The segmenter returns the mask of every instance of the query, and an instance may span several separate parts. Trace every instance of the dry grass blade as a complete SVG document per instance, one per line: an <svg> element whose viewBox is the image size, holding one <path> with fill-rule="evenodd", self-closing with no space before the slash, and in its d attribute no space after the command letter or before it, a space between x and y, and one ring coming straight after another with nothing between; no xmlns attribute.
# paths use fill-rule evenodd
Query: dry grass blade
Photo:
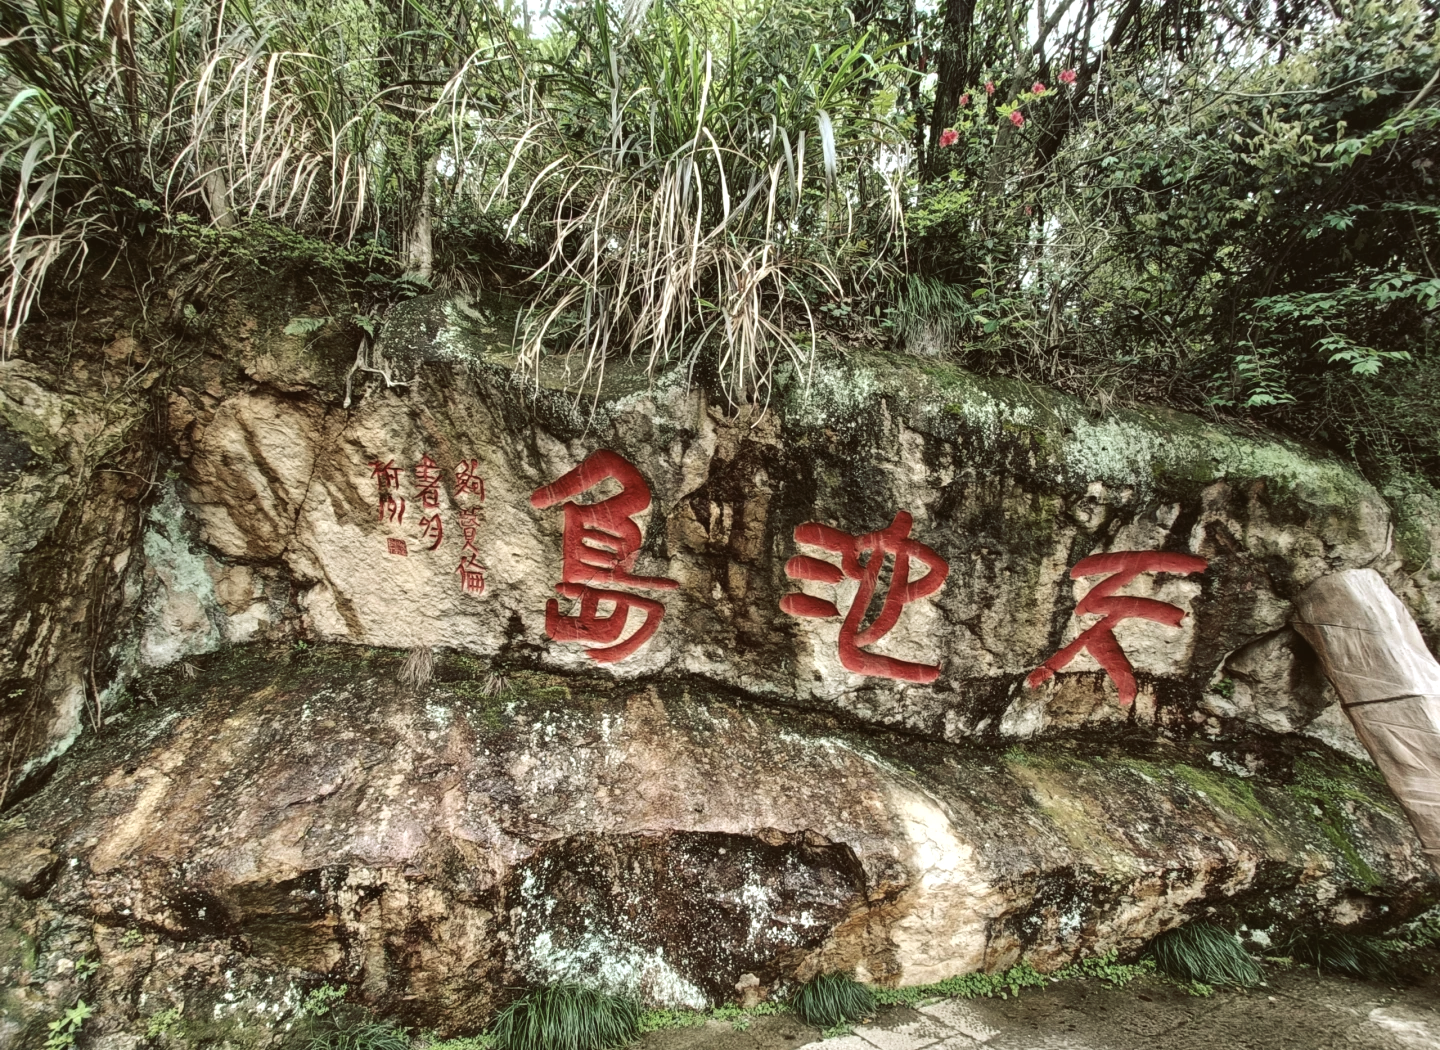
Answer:
<svg viewBox="0 0 1440 1050"><path fill-rule="evenodd" d="M434 652L429 646L418 646L411 649L398 674L400 683L413 689L423 688L432 680L434 673Z"/></svg>

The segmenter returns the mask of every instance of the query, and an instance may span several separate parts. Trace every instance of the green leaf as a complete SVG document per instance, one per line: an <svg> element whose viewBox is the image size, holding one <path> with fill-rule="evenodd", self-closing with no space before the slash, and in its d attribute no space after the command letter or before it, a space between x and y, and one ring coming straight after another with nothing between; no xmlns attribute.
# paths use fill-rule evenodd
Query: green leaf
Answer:
<svg viewBox="0 0 1440 1050"><path fill-rule="evenodd" d="M291 319L284 329L284 334L292 336L307 336L323 327L331 321L331 317L313 317L299 316Z"/></svg>

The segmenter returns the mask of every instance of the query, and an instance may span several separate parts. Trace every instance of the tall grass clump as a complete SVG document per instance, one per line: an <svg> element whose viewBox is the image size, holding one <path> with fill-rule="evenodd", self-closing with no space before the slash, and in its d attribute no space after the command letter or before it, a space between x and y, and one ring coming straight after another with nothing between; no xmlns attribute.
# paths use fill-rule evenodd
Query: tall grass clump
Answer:
<svg viewBox="0 0 1440 1050"><path fill-rule="evenodd" d="M410 1039L405 1030L388 1023L369 1020L336 1021L325 1025L308 1041L307 1050L410 1050Z"/></svg>
<svg viewBox="0 0 1440 1050"><path fill-rule="evenodd" d="M638 1035L643 1012L638 1004L629 998L604 993L573 984L558 984L534 991L508 1005L497 1017L491 1033L497 1050L605 1050L625 1044Z"/></svg>
<svg viewBox="0 0 1440 1050"><path fill-rule="evenodd" d="M819 975L801 987L792 998L792 1006L805 1022L823 1029L831 1029L843 1024L858 1022L874 1013L876 1006L875 995L869 987L842 973L830 973Z"/></svg>
<svg viewBox="0 0 1440 1050"><path fill-rule="evenodd" d="M1194 922L1160 935L1151 943L1148 953L1161 973L1180 981L1216 985L1252 987L1261 983L1263 974L1259 966L1244 950L1237 939L1230 933L1210 923Z"/></svg>
<svg viewBox="0 0 1440 1050"><path fill-rule="evenodd" d="M1280 943L1281 950L1297 962L1314 967L1320 971L1367 980L1390 981L1397 976L1395 950L1382 939L1331 929L1314 928L1295 931Z"/></svg>
<svg viewBox="0 0 1440 1050"><path fill-rule="evenodd" d="M668 5L622 5L598 0L563 10L565 52L533 65L547 93L517 121L488 124L487 131L514 143L496 194L517 202L513 221L549 253L532 277L538 288L525 328L519 367L536 376L546 352L577 353L582 381L601 379L606 359L620 352L642 358L651 370L672 362L704 366L733 401L767 397L775 364L786 358L804 375L816 348L814 304L839 301L878 281L899 243L908 144L895 112L875 104L874 89L898 68L888 48L841 11L809 12L768 0L745 19L680 15Z"/></svg>

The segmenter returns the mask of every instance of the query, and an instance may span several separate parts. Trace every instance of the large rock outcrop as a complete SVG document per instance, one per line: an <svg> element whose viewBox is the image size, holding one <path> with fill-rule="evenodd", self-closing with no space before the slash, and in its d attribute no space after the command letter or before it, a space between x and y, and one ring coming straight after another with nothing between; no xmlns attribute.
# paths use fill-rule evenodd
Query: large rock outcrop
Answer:
<svg viewBox="0 0 1440 1050"><path fill-rule="evenodd" d="M875 980L916 984L1029 959L1042 970L1112 947L1128 952L1190 915L1216 911L1260 927L1306 919L1385 922L1421 906L1434 888L1413 833L1370 769L1336 756L1301 752L1257 778L1217 770L1203 748L1166 745L1127 751L1057 745L994 752L839 726L711 690L695 679L643 684L519 671L502 683L460 653L442 657L434 682L417 690L397 684L403 653L342 647L240 650L205 658L195 678L174 669L147 680L159 707L139 706L77 750L0 835L4 925L17 934L0 966L23 980L2 1005L15 1036L76 987L67 965L85 956L101 965L84 994L102 997L110 1030L143 1027L143 1016L182 1007L186 1016L264 1023L320 978L348 984L371 1005L432 1027L471 1029L524 984L574 978L632 992L654 1003L695 1006L735 999L741 986L769 995L822 969L853 968Z"/></svg>
<svg viewBox="0 0 1440 1050"><path fill-rule="evenodd" d="M1046 969L1086 952L1136 948L1155 933L1209 910L1259 926L1314 918L1379 926L1428 904L1438 885L1290 619L1294 595L1325 574L1368 565L1383 574L1433 643L1440 620L1434 556L1440 517L1421 494L1376 490L1348 466L1289 443L1158 410L1094 413L1063 395L876 353L829 354L805 377L782 373L767 405L726 406L677 371L654 380L616 363L593 400L563 394L564 358L547 359L540 384L520 385L485 313L436 295L397 308L363 370L347 375L350 349L283 335L283 317L235 324L184 359L156 365L141 345L116 341L64 376L20 360L0 364L0 514L16 525L0 558L0 632L10 639L0 711L12 733L0 836L0 965L14 986L0 1005L0 1041L29 1045L84 979L105 1008L97 1030L120 1036L169 1003L258 1046L318 981L347 982L368 1004L453 1031L479 1024L518 985L573 976L681 1004L774 990L823 968L851 967L877 981L915 983L1027 959Z"/></svg>

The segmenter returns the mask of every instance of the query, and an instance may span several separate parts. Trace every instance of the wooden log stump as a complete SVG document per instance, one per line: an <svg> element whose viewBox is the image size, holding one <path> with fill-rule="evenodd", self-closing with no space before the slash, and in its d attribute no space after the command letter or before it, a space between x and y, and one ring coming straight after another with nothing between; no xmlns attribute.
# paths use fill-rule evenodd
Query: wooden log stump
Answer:
<svg viewBox="0 0 1440 1050"><path fill-rule="evenodd" d="M1427 648L1410 613L1377 572L1368 568L1332 574L1315 582L1297 598L1295 627L1315 650L1359 737L1408 815L1434 868L1440 873L1440 665Z"/></svg>

